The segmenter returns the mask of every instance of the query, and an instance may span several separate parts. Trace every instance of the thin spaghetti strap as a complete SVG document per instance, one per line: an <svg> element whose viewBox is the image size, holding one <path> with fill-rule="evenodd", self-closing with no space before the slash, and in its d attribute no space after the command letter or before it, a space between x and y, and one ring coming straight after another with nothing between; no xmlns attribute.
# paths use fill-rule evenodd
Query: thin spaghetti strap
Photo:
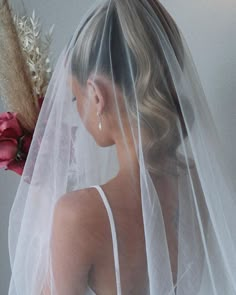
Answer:
<svg viewBox="0 0 236 295"><path fill-rule="evenodd" d="M96 186L90 186L97 189L102 199L108 214L109 219L110 223L112 238L114 253L114 259L115 269L117 288L117 295L121 295L121 286L120 271L119 262L118 243L117 236L113 214L110 206L105 194L101 187L98 185L94 185Z"/></svg>

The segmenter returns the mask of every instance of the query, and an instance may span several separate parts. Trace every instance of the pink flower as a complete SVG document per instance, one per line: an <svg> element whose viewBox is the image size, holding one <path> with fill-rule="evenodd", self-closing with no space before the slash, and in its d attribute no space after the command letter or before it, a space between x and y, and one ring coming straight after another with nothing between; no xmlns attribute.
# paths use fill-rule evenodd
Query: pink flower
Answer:
<svg viewBox="0 0 236 295"><path fill-rule="evenodd" d="M12 138L6 138L2 137L4 138L0 138L0 166L1 168L7 166L15 157L17 153L17 149L18 143L16 139Z"/></svg>
<svg viewBox="0 0 236 295"><path fill-rule="evenodd" d="M22 175L27 157L31 143L32 139L32 134L28 134L23 136L18 140L18 149L13 160L9 162L6 168L15 172L20 175Z"/></svg>
<svg viewBox="0 0 236 295"><path fill-rule="evenodd" d="M0 114L0 168L4 168L7 170L11 170L15 172L20 175L22 175L33 137L33 133L30 133L22 127L17 117L17 113L8 112ZM44 97L38 97L39 107L39 111L41 108L43 103ZM32 171L33 169L34 163L30 163L30 168L32 165ZM31 177L29 176L29 182ZM39 144L40 146L40 139Z"/></svg>
<svg viewBox="0 0 236 295"><path fill-rule="evenodd" d="M23 135L23 131L21 127L17 118L17 113L13 113L8 112L0 114L0 138L4 137L7 138L12 138L16 139L21 136Z"/></svg>
<svg viewBox="0 0 236 295"><path fill-rule="evenodd" d="M22 176L24 166L29 149L32 138L32 134L27 134L26 135L17 118L17 113L8 112L0 114L0 168L4 167L9 170L13 171Z"/></svg>

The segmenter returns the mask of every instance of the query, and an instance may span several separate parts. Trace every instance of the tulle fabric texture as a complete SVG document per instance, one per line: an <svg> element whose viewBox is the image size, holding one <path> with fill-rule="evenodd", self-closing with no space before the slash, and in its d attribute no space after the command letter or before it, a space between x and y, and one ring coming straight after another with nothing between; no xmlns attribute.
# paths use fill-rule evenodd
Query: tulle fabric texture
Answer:
<svg viewBox="0 0 236 295"><path fill-rule="evenodd" d="M93 6L84 17L68 43L61 52L48 88L37 124L28 158L10 214L9 225L9 250L12 273L8 295L33 295L44 294L59 295L64 294L54 276L51 242L52 225L54 209L60 198L70 191L80 190L96 184L103 184L116 176L119 170L119 165L115 144L103 146L99 143L107 127L103 125L99 141L86 127L85 120L91 120L91 111L90 96L82 117L78 111L76 102L71 102L74 96L71 77L76 77L82 86L90 76L95 83L101 79L108 81L111 89L109 100L115 106L114 121L122 139L127 156L127 165L132 176L132 160L127 139L127 125L132 136L139 165L140 195L145 243L146 263L143 273L148 279L141 293L134 293L145 295L209 295L236 294L236 233L235 228L236 216L235 191L219 140L215 123L211 114L192 58L182 33L166 10L157 0L118 0L116 1L100 1ZM129 282L124 284L126 271L124 266L120 265L121 291L111 290L110 294L129 295ZM132 231L132 223L126 223L127 230ZM68 289L67 295L76 294ZM69 279L65 274L64 285ZM116 208L112 208L115 216Z"/></svg>

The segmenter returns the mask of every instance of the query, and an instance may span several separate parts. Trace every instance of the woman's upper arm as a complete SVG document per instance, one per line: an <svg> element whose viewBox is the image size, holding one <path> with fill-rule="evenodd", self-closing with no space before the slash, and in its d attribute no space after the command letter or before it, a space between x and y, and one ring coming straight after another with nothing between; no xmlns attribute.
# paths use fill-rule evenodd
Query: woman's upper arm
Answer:
<svg viewBox="0 0 236 295"><path fill-rule="evenodd" d="M63 196L56 204L54 212L52 229L51 242L52 267L56 292L57 295L80 295L84 294L87 287L88 275L92 262L92 258L94 251L94 243L91 243L92 233L92 224L90 215L87 209L88 207L84 203L84 198L79 196L77 191L76 195L71 194Z"/></svg>

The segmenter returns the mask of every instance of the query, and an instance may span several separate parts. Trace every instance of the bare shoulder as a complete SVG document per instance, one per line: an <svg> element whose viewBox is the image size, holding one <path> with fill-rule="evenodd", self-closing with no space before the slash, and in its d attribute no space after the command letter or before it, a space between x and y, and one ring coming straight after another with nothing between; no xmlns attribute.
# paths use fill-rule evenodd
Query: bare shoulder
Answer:
<svg viewBox="0 0 236 295"><path fill-rule="evenodd" d="M70 192L62 196L57 202L54 209L53 222L53 232L52 239L56 249L58 247L62 248L61 252L67 253L74 253L73 259L79 259L81 263L88 268L96 259L97 248L103 245L109 225L106 221L106 213L103 204L99 199L97 190L93 188L86 189Z"/></svg>
<svg viewBox="0 0 236 295"><path fill-rule="evenodd" d="M87 226L92 225L96 217L99 213L99 202L97 197L97 193L96 189L92 188L88 188L79 190L69 192L63 195L57 202L55 210L67 218L71 219L75 222L81 223Z"/></svg>
<svg viewBox="0 0 236 295"><path fill-rule="evenodd" d="M51 240L52 252L54 264L54 274L57 280L57 284L62 286L63 288L68 285L68 290L73 290L72 294L77 294L79 285L81 289L81 294L85 292L87 281L87 276L96 258L97 248L97 236L100 230L96 220L99 208L96 203L96 198L94 189L90 188L88 189L70 192L65 194L59 198L55 205L53 216L53 222Z"/></svg>

